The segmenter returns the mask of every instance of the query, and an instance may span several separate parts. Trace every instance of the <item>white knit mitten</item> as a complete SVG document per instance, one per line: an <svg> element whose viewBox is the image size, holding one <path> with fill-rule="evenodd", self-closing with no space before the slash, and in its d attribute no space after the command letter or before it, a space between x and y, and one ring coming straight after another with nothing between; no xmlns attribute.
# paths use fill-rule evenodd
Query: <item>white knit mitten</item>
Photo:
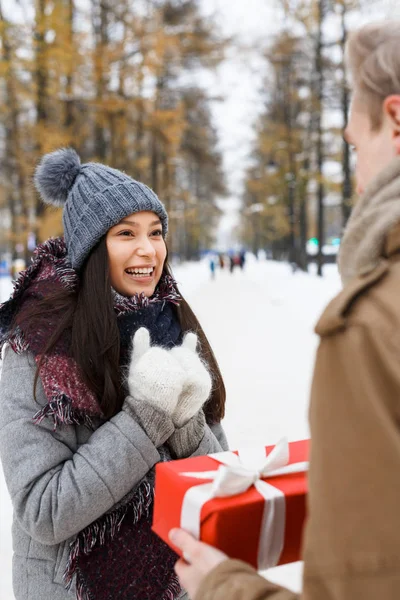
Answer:
<svg viewBox="0 0 400 600"><path fill-rule="evenodd" d="M177 427L181 427L191 419L200 409L209 397L212 387L212 379L205 365L200 358L196 350L198 338L195 333L189 332L185 336L181 346L170 349L171 356L181 365L185 373L185 380L178 404L175 410L172 414L172 420Z"/></svg>
<svg viewBox="0 0 400 600"><path fill-rule="evenodd" d="M151 347L149 331L142 327L135 333L133 341L133 348L127 382L130 394L133 398L146 403L172 416L175 410L186 379L186 375L183 367L170 351L157 346Z"/></svg>

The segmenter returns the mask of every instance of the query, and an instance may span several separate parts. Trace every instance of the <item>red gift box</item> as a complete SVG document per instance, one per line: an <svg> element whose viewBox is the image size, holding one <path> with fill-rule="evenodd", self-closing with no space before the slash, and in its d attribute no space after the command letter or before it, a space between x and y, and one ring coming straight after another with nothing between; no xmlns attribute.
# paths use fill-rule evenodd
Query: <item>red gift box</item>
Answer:
<svg viewBox="0 0 400 600"><path fill-rule="evenodd" d="M153 521L153 530L180 555L182 553L169 542L168 533L173 527L184 527L202 541L218 548L232 558L240 559L252 565L259 570L300 560L302 534L306 513L307 480L306 475L309 453L309 440L288 443L281 441L276 447L271 446L258 450L258 464L250 468L252 452L248 450L235 453L221 453L156 464L155 499ZM264 467L259 466L260 450L263 458ZM289 465L282 468L282 452L286 457L283 464ZM265 464L268 460L273 462L265 470ZM260 477L260 471L269 473ZM224 497L212 497L216 494Z"/></svg>

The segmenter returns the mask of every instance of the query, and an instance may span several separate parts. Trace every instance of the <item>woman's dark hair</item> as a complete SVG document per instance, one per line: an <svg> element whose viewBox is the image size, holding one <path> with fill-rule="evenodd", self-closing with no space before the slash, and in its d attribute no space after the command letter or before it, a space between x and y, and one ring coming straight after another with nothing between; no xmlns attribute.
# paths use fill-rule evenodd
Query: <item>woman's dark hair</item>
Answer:
<svg viewBox="0 0 400 600"><path fill-rule="evenodd" d="M80 368L84 381L97 397L101 410L106 418L110 418L121 409L125 397L120 374L120 337L113 302L105 237L103 237L90 254L80 272L78 289L72 291L58 287L47 294L32 307L17 314L14 322L28 336L38 330L40 322L43 318L53 321L56 325L42 352L35 377L35 391L43 358L52 351L63 336L67 337L70 341L68 350ZM222 377L212 349L196 317L187 302L183 299L175 310L183 332L194 331L198 335L202 357L207 362L213 381L212 395L204 408L207 422L212 423L219 422L224 416L226 392ZM163 271L170 275L171 271L166 260Z"/></svg>

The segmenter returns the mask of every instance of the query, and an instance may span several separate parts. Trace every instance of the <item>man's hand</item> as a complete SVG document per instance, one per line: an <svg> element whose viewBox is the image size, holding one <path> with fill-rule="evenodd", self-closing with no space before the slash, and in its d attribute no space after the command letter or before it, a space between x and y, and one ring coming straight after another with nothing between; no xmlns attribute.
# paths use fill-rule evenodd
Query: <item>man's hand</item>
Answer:
<svg viewBox="0 0 400 600"><path fill-rule="evenodd" d="M181 584L190 596L191 600L195 600L199 588L204 578L217 566L222 562L228 559L228 556L213 547L198 541L190 534L182 529L172 529L169 535L171 542L176 546L182 550L183 558L178 561L175 566L175 571L179 578Z"/></svg>

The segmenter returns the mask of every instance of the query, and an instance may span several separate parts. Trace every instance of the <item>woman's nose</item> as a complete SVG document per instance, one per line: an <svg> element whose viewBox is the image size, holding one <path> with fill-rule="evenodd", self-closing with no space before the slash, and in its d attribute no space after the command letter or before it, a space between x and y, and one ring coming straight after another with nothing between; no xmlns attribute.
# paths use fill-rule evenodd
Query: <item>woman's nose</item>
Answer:
<svg viewBox="0 0 400 600"><path fill-rule="evenodd" d="M138 246L137 251L140 255L149 256L154 256L156 252L154 247L150 240L147 236L142 236L140 237Z"/></svg>

